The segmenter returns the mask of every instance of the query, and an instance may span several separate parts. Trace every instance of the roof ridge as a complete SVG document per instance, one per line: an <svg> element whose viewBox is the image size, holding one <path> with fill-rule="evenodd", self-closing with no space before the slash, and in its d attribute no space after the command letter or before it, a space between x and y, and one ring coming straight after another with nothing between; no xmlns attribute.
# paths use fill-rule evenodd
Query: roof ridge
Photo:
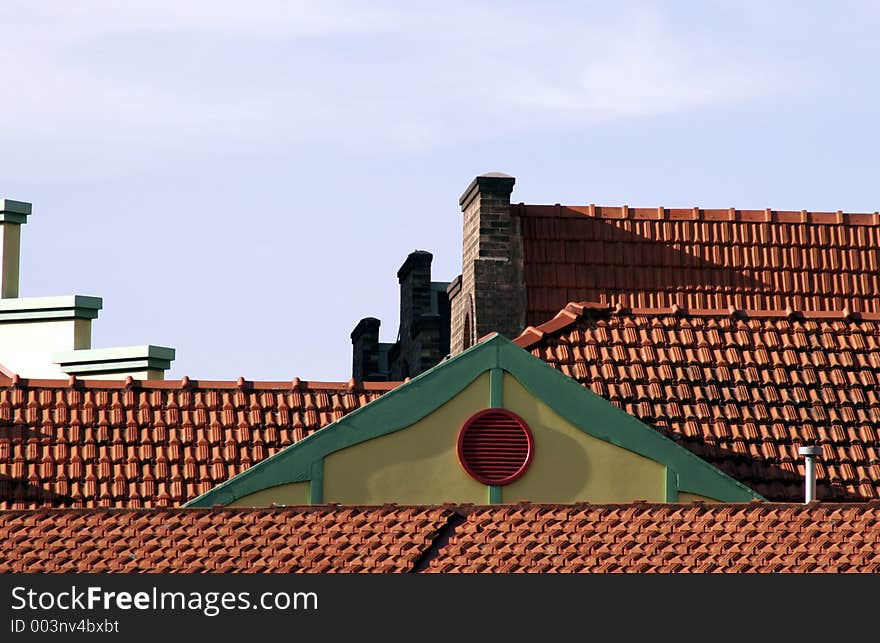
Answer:
<svg viewBox="0 0 880 643"><path fill-rule="evenodd" d="M208 389L234 390L239 389L264 390L308 390L331 390L348 391L352 390L373 391L387 391L402 385L402 381L381 382L363 381L351 379L347 382L335 381L303 380L296 378L285 381L257 381L240 378L236 380L205 380L191 379L185 376L178 380L141 380L130 377L118 380L88 379L80 379L74 376L67 379L50 379L22 377L16 374L10 376L0 371L0 385L34 388L69 388L73 387L91 389L123 389L134 387L145 389L187 389L191 390Z"/></svg>
<svg viewBox="0 0 880 643"><path fill-rule="evenodd" d="M528 326L512 342L525 349L530 348L548 334L552 334L569 327L580 319L589 316L608 316L612 314L634 316L720 317L733 317L743 319L787 318L809 320L880 321L880 313L872 312L861 313L844 308L840 310L808 311L796 311L789 307L784 310L776 309L738 309L733 306L726 308L686 309L674 303L671 307L661 308L641 307L631 308L620 305L594 302L569 302L551 319L537 326Z"/></svg>
<svg viewBox="0 0 880 643"><path fill-rule="evenodd" d="M669 221L735 222L752 223L764 223L769 222L798 224L880 226L880 212L810 211L806 210L742 209L731 208L713 209L694 207L689 208L643 207L590 205L532 204L519 203L514 205L520 215L552 217L561 216L587 216L600 219L623 219Z"/></svg>

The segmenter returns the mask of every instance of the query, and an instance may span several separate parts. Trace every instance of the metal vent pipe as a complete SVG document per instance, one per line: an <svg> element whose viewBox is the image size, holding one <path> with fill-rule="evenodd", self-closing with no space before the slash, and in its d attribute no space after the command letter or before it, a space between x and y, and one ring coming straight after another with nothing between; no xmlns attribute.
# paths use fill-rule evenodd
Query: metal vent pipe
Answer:
<svg viewBox="0 0 880 643"><path fill-rule="evenodd" d="M820 446L806 446L799 448L798 453L805 457L805 504L810 502L816 499L816 480L815 459L823 454Z"/></svg>

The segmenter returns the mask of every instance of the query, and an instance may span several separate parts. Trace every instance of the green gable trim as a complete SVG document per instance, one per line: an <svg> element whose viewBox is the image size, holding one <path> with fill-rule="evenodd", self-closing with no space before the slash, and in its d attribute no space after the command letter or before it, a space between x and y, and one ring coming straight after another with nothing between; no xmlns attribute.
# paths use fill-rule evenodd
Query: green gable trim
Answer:
<svg viewBox="0 0 880 643"><path fill-rule="evenodd" d="M310 471L309 500L310 504L323 504L323 487L324 461L321 459L312 463Z"/></svg>
<svg viewBox="0 0 880 643"><path fill-rule="evenodd" d="M489 404L490 408L503 408L503 370L498 368L494 368L490 370L490 395Z"/></svg>
<svg viewBox="0 0 880 643"><path fill-rule="evenodd" d="M257 491L282 484L311 480L313 502L322 502L323 460L327 455L363 442L407 428L449 401L484 373L489 372L490 386L489 403L503 402L497 381L502 381L505 370L534 395L583 432L663 464L677 474L676 496L678 489L728 502L747 501L761 496L632 416L590 391L505 338L496 334L435 367L247 470L186 504L192 506L225 505ZM494 492L489 488L490 502Z"/></svg>
<svg viewBox="0 0 880 643"><path fill-rule="evenodd" d="M667 466L666 471L665 502L678 502L678 477L674 470Z"/></svg>
<svg viewBox="0 0 880 643"><path fill-rule="evenodd" d="M489 371L490 375L490 387L489 408L503 408L503 391L504 371L499 368L493 368ZM495 485L491 485L487 487L487 498L489 504L500 504L502 501L502 487Z"/></svg>

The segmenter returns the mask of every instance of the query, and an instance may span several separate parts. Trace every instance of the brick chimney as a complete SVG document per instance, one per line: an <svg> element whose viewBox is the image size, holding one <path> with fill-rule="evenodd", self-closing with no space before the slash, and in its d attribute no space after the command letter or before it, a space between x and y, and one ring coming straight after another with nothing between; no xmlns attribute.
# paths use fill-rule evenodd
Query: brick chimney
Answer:
<svg viewBox="0 0 880 643"><path fill-rule="evenodd" d="M394 343L379 343L380 320L370 317L362 319L351 333L353 349L352 376L355 380L370 381L400 380L418 375L436 365L449 354L450 308L447 293L448 283L431 281L431 267L433 256L429 251L417 250L409 254L397 272L400 296L400 318L398 335Z"/></svg>
<svg viewBox="0 0 880 643"><path fill-rule="evenodd" d="M360 320L351 334L353 360L352 367L352 377L358 381L372 381L379 374L379 339L380 319L368 317Z"/></svg>
<svg viewBox="0 0 880 643"><path fill-rule="evenodd" d="M391 378L398 379L417 375L436 365L449 351L449 325L448 302L445 282L431 282L431 267L433 256L429 251L417 250L409 254L397 273L400 289L400 321L397 345L391 356Z"/></svg>
<svg viewBox="0 0 880 643"><path fill-rule="evenodd" d="M424 314L431 314L431 265L433 256L429 251L417 250L409 254L397 273L400 289L400 316L399 339L410 334L414 320Z"/></svg>
<svg viewBox="0 0 880 643"><path fill-rule="evenodd" d="M32 207L30 203L6 199L0 199L0 298L17 298L19 293L19 283L21 226L26 223L28 217L31 213Z"/></svg>
<svg viewBox="0 0 880 643"><path fill-rule="evenodd" d="M523 274L522 239L520 219L511 212L510 198L516 178L505 174L493 172L475 177L459 200L463 215L463 242L462 273L460 279L453 281L448 290L451 306L451 353L456 354L467 348L482 336L494 331L511 338L515 337L525 328L526 312L526 297Z"/></svg>

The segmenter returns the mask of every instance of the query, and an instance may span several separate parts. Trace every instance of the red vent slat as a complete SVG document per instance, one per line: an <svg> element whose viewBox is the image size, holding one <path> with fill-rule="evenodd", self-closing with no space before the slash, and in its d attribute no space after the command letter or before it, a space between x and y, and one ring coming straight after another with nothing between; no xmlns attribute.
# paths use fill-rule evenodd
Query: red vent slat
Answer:
<svg viewBox="0 0 880 643"><path fill-rule="evenodd" d="M524 421L515 414L505 409L486 409L475 414L465 422L458 436L458 453L460 462L467 473L482 483L490 485L503 485L512 482L524 473L530 463L534 449L533 437L530 430Z"/></svg>

